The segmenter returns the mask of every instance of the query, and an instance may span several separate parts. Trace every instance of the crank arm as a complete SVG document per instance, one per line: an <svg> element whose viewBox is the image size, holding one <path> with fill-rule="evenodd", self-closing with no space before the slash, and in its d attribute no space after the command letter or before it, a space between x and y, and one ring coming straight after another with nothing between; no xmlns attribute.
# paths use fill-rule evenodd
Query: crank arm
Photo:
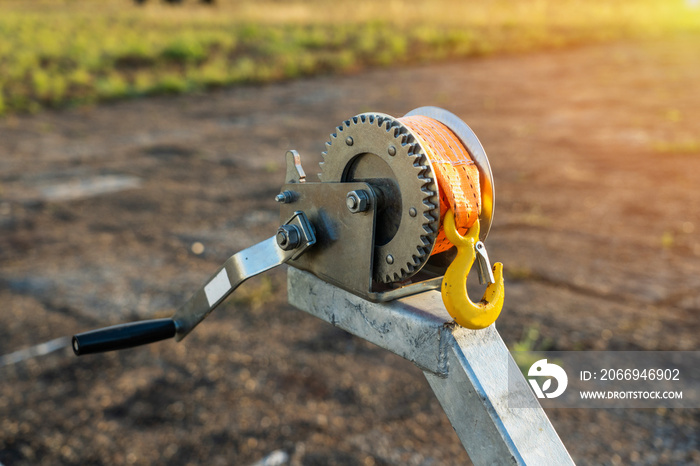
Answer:
<svg viewBox="0 0 700 466"><path fill-rule="evenodd" d="M79 355L123 349L154 342L174 337L179 342L203 320L228 296L245 280L298 257L310 246L316 243L314 231L305 214L298 211L283 225L278 229L277 235L233 255L219 269L171 318L140 321L99 329L75 335L72 342L74 353Z"/></svg>

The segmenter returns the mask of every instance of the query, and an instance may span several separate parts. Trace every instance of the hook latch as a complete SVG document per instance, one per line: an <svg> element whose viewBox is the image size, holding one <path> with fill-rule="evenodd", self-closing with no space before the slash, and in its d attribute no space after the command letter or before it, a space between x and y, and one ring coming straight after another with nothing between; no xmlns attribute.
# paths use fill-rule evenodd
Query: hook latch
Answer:
<svg viewBox="0 0 700 466"><path fill-rule="evenodd" d="M485 245L482 241L477 241L475 245L476 259L477 268L480 284L487 285L495 283L493 272Z"/></svg>

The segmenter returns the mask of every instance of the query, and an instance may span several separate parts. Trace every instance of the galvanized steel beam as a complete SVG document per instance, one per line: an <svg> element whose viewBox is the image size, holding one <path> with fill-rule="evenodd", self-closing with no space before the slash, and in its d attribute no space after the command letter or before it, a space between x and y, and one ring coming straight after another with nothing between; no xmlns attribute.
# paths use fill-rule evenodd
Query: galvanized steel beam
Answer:
<svg viewBox="0 0 700 466"><path fill-rule="evenodd" d="M309 273L290 267L288 273L288 294L290 304L300 309L411 361L422 370L470 457L475 465L511 464L516 465L570 465L574 463L522 375L513 380L514 371L507 370L515 363L494 325L482 330L470 330L455 325L445 309L439 291L430 291L385 303L373 303L325 282ZM509 397L520 400L519 404L535 407L515 408L508 404Z"/></svg>

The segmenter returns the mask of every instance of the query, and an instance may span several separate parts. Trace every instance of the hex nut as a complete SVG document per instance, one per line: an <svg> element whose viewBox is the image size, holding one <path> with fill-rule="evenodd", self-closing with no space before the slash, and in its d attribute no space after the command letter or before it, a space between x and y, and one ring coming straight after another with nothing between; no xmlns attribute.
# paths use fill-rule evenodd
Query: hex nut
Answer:
<svg viewBox="0 0 700 466"><path fill-rule="evenodd" d="M346 199L346 205L350 212L355 213L363 212L369 210L369 204L370 198L368 193L364 190L355 190L347 193Z"/></svg>
<svg viewBox="0 0 700 466"><path fill-rule="evenodd" d="M276 239L277 243L280 248L286 251L298 248L301 243L301 235L299 230L297 226L293 225L283 225L278 228Z"/></svg>

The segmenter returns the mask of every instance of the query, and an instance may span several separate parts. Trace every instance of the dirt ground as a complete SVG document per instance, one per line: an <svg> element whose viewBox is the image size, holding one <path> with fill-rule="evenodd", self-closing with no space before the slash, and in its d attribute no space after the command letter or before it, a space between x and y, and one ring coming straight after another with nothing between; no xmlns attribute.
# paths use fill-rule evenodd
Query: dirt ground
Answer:
<svg viewBox="0 0 700 466"><path fill-rule="evenodd" d="M252 464L266 457L297 465L444 465L468 463L468 458L420 371L411 364L288 306L283 268L247 282L183 342L168 341L127 351L76 358L68 348L12 364L7 354L91 328L142 318L169 316L230 254L272 235L277 227L278 208L273 199L284 177L283 154L289 148L300 150L307 173L314 174L328 134L344 119L369 110L399 116L420 105L444 106L464 119L477 133L490 156L497 192L495 220L488 243L490 257L506 264L506 305L497 325L509 346L536 328L540 332L534 348L560 350L700 350L700 136L699 37L677 37L650 42L601 45L523 55L491 57L435 65L373 70L347 77L324 77L182 97L148 99L0 120L0 341L0 461L3 465L108 464ZM700 464L700 410L556 409L547 413L577 464ZM200 255L192 251L197 242L205 247Z"/></svg>

